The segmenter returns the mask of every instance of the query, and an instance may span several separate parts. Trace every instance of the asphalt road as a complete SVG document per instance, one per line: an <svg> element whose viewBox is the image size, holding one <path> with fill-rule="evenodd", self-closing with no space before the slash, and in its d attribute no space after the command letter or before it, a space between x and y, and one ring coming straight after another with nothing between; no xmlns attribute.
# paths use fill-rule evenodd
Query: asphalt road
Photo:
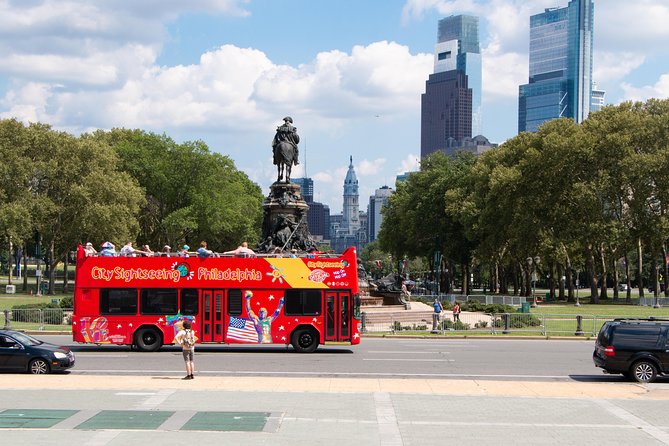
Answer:
<svg viewBox="0 0 669 446"><path fill-rule="evenodd" d="M470 339L412 339L364 338L359 346L322 346L313 354L299 354L284 346L198 345L196 349L196 366L198 374L210 376L248 375L257 376L366 377L405 378L441 378L446 379L467 378L505 380L568 380L591 381L621 381L622 377L606 375L593 366L591 357L595 341L566 340ZM40 336L45 341L69 346L75 351L77 363L71 372L77 374L129 374L133 375L156 374L183 374L183 365L180 349L176 347L164 347L157 353L144 353L133 351L129 347L88 345L73 343L69 336Z"/></svg>

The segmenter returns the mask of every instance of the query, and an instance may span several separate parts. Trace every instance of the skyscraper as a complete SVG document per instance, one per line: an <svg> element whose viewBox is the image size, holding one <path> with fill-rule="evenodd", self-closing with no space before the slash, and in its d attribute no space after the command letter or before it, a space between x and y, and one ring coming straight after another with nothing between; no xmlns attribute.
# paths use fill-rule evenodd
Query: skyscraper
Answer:
<svg viewBox="0 0 669 446"><path fill-rule="evenodd" d="M547 8L544 12L530 17L529 83L519 86L519 104L518 131L535 131L543 122L562 117L568 117L579 123L586 119L590 111L592 88L592 61L594 0L570 0L568 6L563 8Z"/></svg>
<svg viewBox="0 0 669 446"><path fill-rule="evenodd" d="M329 206L321 203L313 201L314 195L314 184L312 178L305 177L303 178L294 178L290 181L300 185L303 198L309 207L307 214L307 220L310 233L316 240L330 238L330 215Z"/></svg>
<svg viewBox="0 0 669 446"><path fill-rule="evenodd" d="M382 207L387 203L394 190L387 186L383 186L376 190L374 195L370 196L367 215L368 215L368 229L369 233L368 237L369 243L377 239L383 219L381 212Z"/></svg>
<svg viewBox="0 0 669 446"><path fill-rule="evenodd" d="M421 99L421 158L439 150L450 154L467 144L467 140L481 132L481 104L482 76L481 59L478 35L478 17L462 15L446 17L439 21L437 43L435 47L434 72L426 82L426 89Z"/></svg>

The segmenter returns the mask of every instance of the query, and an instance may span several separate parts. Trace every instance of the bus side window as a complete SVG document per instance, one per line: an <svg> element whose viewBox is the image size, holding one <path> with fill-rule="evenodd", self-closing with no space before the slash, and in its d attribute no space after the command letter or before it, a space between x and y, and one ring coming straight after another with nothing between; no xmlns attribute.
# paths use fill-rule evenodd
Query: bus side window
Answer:
<svg viewBox="0 0 669 446"><path fill-rule="evenodd" d="M242 314L243 302L241 289L228 289L227 302L228 314L231 315L238 316Z"/></svg>
<svg viewBox="0 0 669 446"><path fill-rule="evenodd" d="M113 314L133 315L137 313L137 296L138 294L137 289L100 289L100 314L106 315Z"/></svg>
<svg viewBox="0 0 669 446"><path fill-rule="evenodd" d="M177 289L148 289L146 288L141 290L140 294L141 314L153 314L157 315L168 314L177 314Z"/></svg>
<svg viewBox="0 0 669 446"><path fill-rule="evenodd" d="M181 314L186 315L198 315L198 289L181 289L181 300L180 304Z"/></svg>
<svg viewBox="0 0 669 446"><path fill-rule="evenodd" d="M285 302L284 313L287 315L320 315L322 308L322 294L320 290L311 290L289 289L285 292Z"/></svg>

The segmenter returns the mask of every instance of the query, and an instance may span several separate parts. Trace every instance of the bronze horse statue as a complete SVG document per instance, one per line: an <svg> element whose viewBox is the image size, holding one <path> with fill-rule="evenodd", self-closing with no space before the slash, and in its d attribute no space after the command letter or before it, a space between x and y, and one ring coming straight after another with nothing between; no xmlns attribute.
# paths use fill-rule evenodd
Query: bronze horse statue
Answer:
<svg viewBox="0 0 669 446"><path fill-rule="evenodd" d="M278 127L272 144L273 150L273 162L277 167L277 182L280 182L285 176L285 182L289 184L292 166L298 164L299 151L297 146L300 140L295 127L292 126L293 120L288 116L284 118L284 124Z"/></svg>
<svg viewBox="0 0 669 446"><path fill-rule="evenodd" d="M295 147L292 143L285 141L279 141L274 147L274 164L277 165L277 182L280 182L285 175L285 182L289 184L292 167L296 160L296 152Z"/></svg>

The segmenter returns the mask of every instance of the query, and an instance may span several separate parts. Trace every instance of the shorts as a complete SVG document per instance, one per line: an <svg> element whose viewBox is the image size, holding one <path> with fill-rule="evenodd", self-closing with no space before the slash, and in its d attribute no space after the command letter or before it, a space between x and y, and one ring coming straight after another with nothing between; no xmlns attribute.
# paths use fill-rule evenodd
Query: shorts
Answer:
<svg viewBox="0 0 669 446"><path fill-rule="evenodd" d="M194 353L193 349L189 349L189 350L184 349L182 352L184 360L184 361L189 362L189 361L192 362L194 358Z"/></svg>

